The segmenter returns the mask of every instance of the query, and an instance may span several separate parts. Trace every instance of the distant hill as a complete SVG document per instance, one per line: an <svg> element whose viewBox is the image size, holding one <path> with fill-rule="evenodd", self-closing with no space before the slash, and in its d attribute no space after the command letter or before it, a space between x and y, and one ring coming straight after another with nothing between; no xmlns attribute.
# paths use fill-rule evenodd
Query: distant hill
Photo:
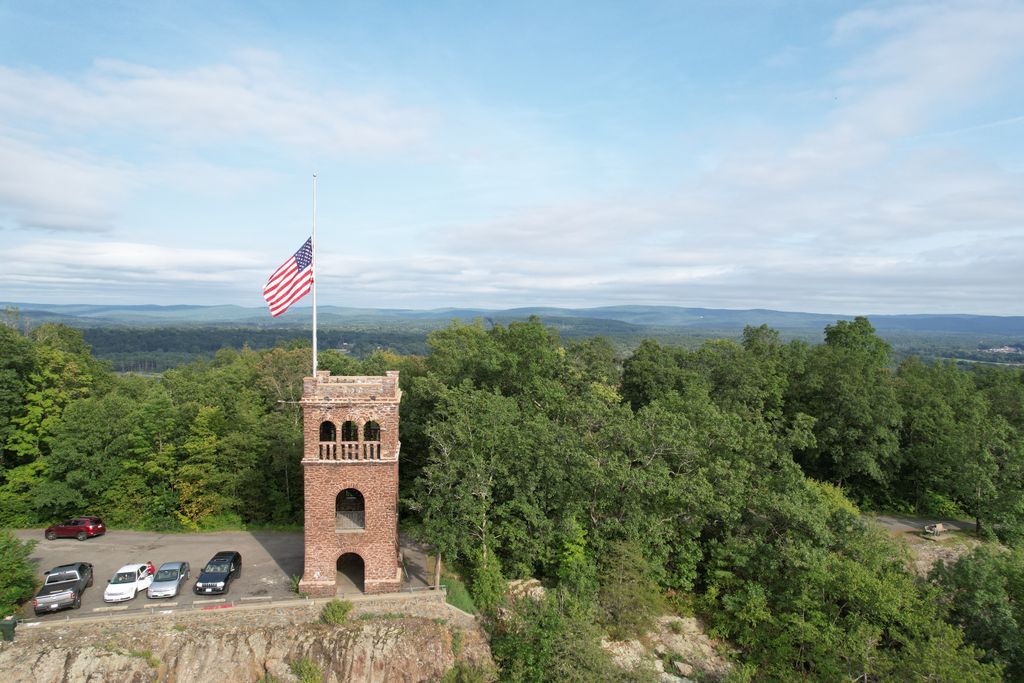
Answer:
<svg viewBox="0 0 1024 683"><path fill-rule="evenodd" d="M528 307L509 309L450 308L429 310L381 309L322 306L318 309L319 324L324 327L387 328L410 330L429 330L444 326L454 320L504 324L536 315L549 324L572 335L603 334L615 336L643 334L650 331L698 333L705 332L736 334L745 326L765 324L790 336L820 335L825 326L854 316L752 309L745 310L628 305L590 308ZM62 322L79 327L114 326L146 327L151 326L206 326L309 327L309 308L297 308L277 319L270 318L264 307L176 305L172 306L140 305L130 306L77 304L69 305L0 302L0 306L17 306L23 319L31 324L46 322ZM892 333L929 333L1007 337L1024 337L1024 317L956 314L867 315L882 336Z"/></svg>

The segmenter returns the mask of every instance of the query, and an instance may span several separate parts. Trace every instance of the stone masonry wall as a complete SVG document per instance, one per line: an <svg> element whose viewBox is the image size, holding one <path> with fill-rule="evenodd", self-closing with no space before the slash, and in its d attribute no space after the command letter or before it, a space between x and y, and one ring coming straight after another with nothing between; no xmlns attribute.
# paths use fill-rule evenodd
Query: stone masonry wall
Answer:
<svg viewBox="0 0 1024 683"><path fill-rule="evenodd" d="M334 595L337 560L344 553L357 553L364 561L364 589L367 594L398 590L401 585L401 570L398 563L397 526L398 462L328 463L304 462L305 491L305 566L301 589L312 595ZM363 496L365 503L365 529L356 531L336 531L335 526L335 504L338 493L347 488L357 489Z"/></svg>

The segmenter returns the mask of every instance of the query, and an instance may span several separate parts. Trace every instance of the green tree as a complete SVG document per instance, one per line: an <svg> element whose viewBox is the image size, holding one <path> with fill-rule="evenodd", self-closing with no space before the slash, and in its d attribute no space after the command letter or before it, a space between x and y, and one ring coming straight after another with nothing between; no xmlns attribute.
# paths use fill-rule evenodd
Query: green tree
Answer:
<svg viewBox="0 0 1024 683"><path fill-rule="evenodd" d="M898 430L901 414L888 364L890 351L888 344L874 334L874 330L866 318L859 317L852 321L840 321L825 328L825 343L811 350L804 367L789 380L786 401L786 412L794 418L801 413L814 417L814 444L796 452L797 459L808 473L818 478L848 487L858 496L878 500L891 494L890 486L899 466Z"/></svg>
<svg viewBox="0 0 1024 683"><path fill-rule="evenodd" d="M1007 680L1024 680L1024 549L1020 548L1007 552L988 546L982 546L950 564L938 562L929 577L939 585L943 601L954 624L962 628L967 641L983 650L985 660L1004 666Z"/></svg>
<svg viewBox="0 0 1024 683"><path fill-rule="evenodd" d="M620 541L610 546L602 564L598 603L602 621L611 636L618 640L641 637L653 627L654 621L663 608L659 587L653 579L655 574L650 564L636 544Z"/></svg>
<svg viewBox="0 0 1024 683"><path fill-rule="evenodd" d="M501 670L501 680L519 683L533 682L572 683L646 681L653 683L653 673L624 671L616 666L599 644L600 632L595 628L592 615L585 610L561 609L553 596L546 596L540 599L522 597L513 601L504 612L503 618L491 624L491 645L492 653Z"/></svg>
<svg viewBox="0 0 1024 683"><path fill-rule="evenodd" d="M14 613L19 605L33 595L36 583L34 565L29 559L36 541L20 541L9 530L0 530L0 566L4 567L0 575L0 618Z"/></svg>
<svg viewBox="0 0 1024 683"><path fill-rule="evenodd" d="M12 420L23 411L26 393L31 385L29 379L33 366L33 350L31 342L11 327L0 323L0 476L12 460L5 448L13 428Z"/></svg>
<svg viewBox="0 0 1024 683"><path fill-rule="evenodd" d="M63 325L44 324L32 332L34 357L21 412L10 419L6 450L16 463L30 462L48 453L50 440L64 410L73 400L87 396L97 382L106 385L110 377L103 366L93 359L79 331Z"/></svg>
<svg viewBox="0 0 1024 683"><path fill-rule="evenodd" d="M220 452L222 436L226 426L222 411L218 407L207 406L199 409L182 446L184 457L176 472L175 487L179 497L177 513L182 526L194 529L198 528L207 520L223 515L230 510L233 491L230 487L233 477L229 470L231 463L225 461Z"/></svg>

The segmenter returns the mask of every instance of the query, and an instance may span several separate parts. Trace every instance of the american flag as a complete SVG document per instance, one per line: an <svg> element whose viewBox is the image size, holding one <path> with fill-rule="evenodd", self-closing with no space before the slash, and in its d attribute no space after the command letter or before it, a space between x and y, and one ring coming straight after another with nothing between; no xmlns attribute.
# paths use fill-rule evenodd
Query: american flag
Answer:
<svg viewBox="0 0 1024 683"><path fill-rule="evenodd" d="M276 270L269 278L264 288L264 296L273 318L283 313L293 304L310 291L313 282L312 251L312 237L300 247L298 251Z"/></svg>

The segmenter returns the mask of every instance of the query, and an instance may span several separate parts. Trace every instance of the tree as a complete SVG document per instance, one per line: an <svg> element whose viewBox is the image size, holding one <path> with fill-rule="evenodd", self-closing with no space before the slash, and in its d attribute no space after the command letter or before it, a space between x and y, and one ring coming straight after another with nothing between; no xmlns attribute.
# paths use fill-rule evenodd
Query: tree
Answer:
<svg viewBox="0 0 1024 683"><path fill-rule="evenodd" d="M175 485L179 497L177 514L182 525L196 530L206 520L222 515L230 510L233 491L231 485L232 477L229 471L232 465L226 462L219 452L225 423L222 411L216 407L206 406L199 410L190 428L189 433L182 446L184 459L177 469Z"/></svg>
<svg viewBox="0 0 1024 683"><path fill-rule="evenodd" d="M35 567L29 558L36 543L35 541L19 541L13 533L5 529L0 529L0 566L4 567L0 575L0 619L15 612L19 604L32 597L36 585Z"/></svg>
<svg viewBox="0 0 1024 683"><path fill-rule="evenodd" d="M967 641L983 650L984 660L1004 666L1007 680L1024 680L1024 548L1007 552L988 546L981 546L950 564L938 562L929 576L941 589L940 595L953 623L961 627Z"/></svg>
<svg viewBox="0 0 1024 683"><path fill-rule="evenodd" d="M659 589L653 578L655 574L637 545L626 541L620 541L611 545L602 563L598 603L602 621L611 636L618 640L640 637L653 627L654 621L663 606Z"/></svg>
<svg viewBox="0 0 1024 683"><path fill-rule="evenodd" d="M508 463L526 451L519 411L515 401L486 390L473 389L467 382L456 388L446 391L439 404L435 419L427 430L431 443L429 462L418 484L414 505L421 513L427 535L449 561L478 558L483 563L494 542L495 481L501 479Z"/></svg>
<svg viewBox="0 0 1024 683"><path fill-rule="evenodd" d="M29 377L33 367L33 350L31 342L23 337L12 327L0 324L0 476L11 461L11 456L7 453L5 448L13 428L12 420L22 412L26 394L30 385Z"/></svg>
<svg viewBox="0 0 1024 683"><path fill-rule="evenodd" d="M63 325L45 324L33 330L33 362L21 412L10 420L6 449L15 462L24 463L34 460L48 453L50 439L65 407L75 399L87 396L97 382L105 385L110 380L106 369L93 358L79 331Z"/></svg>
<svg viewBox="0 0 1024 683"><path fill-rule="evenodd" d="M825 328L825 343L811 350L805 367L789 380L785 411L792 418L803 413L814 417L814 445L798 450L796 457L807 473L818 478L848 487L860 497L875 499L891 494L890 486L899 466L898 429L901 413L892 378L888 370L889 345L874 334L874 330L866 318L859 317L852 321L840 321Z"/></svg>

